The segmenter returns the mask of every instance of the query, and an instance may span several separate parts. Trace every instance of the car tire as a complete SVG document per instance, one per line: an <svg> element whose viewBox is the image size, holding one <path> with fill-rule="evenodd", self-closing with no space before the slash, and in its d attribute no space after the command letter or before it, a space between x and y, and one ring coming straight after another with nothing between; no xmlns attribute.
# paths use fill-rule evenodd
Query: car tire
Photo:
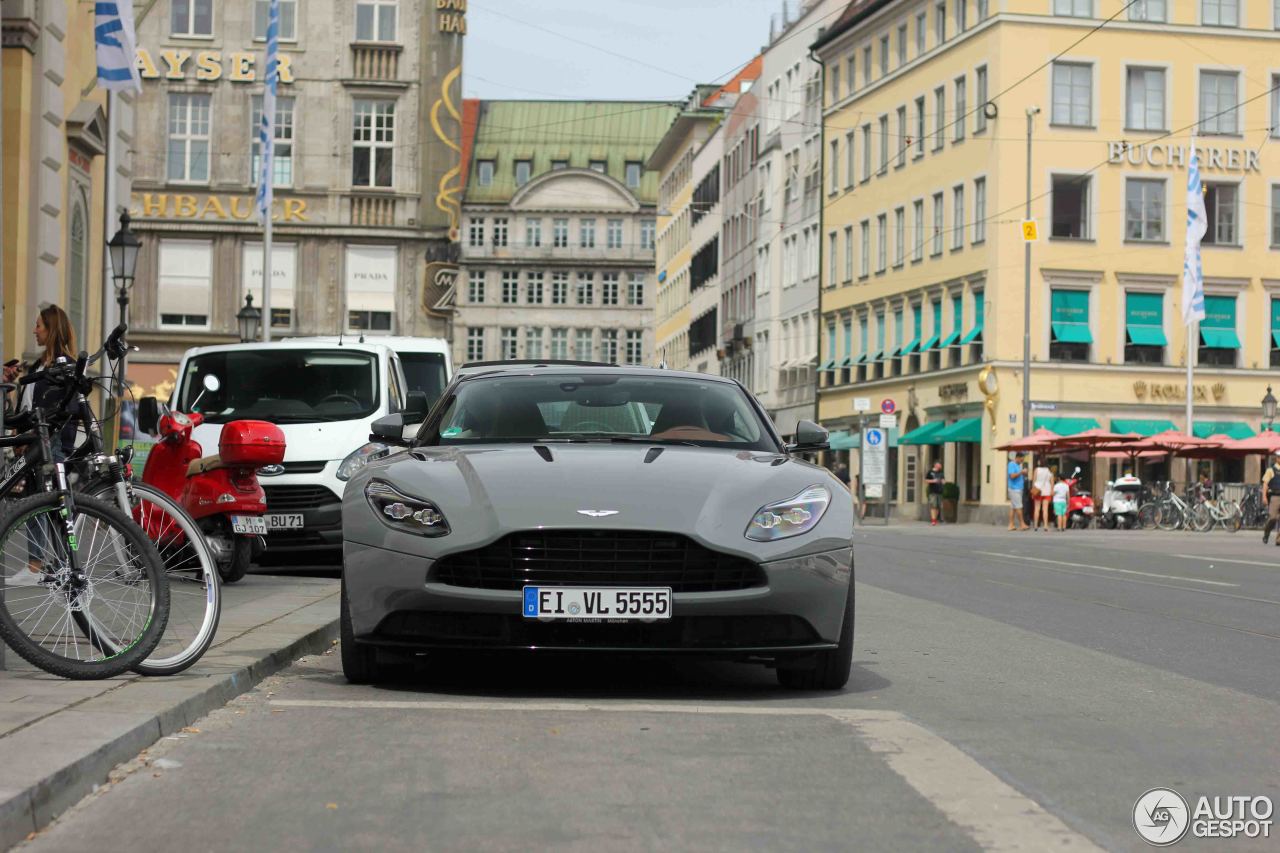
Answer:
<svg viewBox="0 0 1280 853"><path fill-rule="evenodd" d="M845 687L850 677L854 642L855 608L855 594L853 582L851 577L848 591L841 632L836 649L817 653L814 665L806 667L779 666L776 671L779 684L786 688L798 690L839 690Z"/></svg>
<svg viewBox="0 0 1280 853"><path fill-rule="evenodd" d="M382 673L375 648L355 642L346 589L343 581L340 593L340 654L343 673L350 684L373 684L381 679Z"/></svg>

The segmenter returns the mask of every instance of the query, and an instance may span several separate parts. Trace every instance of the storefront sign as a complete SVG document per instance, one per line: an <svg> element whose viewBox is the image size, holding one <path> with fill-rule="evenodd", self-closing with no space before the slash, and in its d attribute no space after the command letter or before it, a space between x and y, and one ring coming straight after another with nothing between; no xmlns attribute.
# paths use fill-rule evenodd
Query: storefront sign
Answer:
<svg viewBox="0 0 1280 853"><path fill-rule="evenodd" d="M252 83L258 79L256 57L253 53L237 52L227 54L225 60L221 51L195 51L179 49L167 49L159 52L159 62L147 49L139 47L137 51L137 66L142 79L186 80L190 77L200 81L210 82L219 80L225 77L233 82ZM294 82L295 76L291 67L292 57L286 53L279 53L279 83L290 84Z"/></svg>
<svg viewBox="0 0 1280 853"><path fill-rule="evenodd" d="M963 397L967 397L968 393L968 384L963 382L944 385L939 387L939 396L945 399Z"/></svg>
<svg viewBox="0 0 1280 853"><path fill-rule="evenodd" d="M1186 387L1184 383L1148 383L1139 379L1133 386L1135 396L1141 401L1149 397L1152 402L1178 402L1186 400ZM1199 384L1193 386L1193 400L1197 402L1207 402L1211 395L1214 402L1222 401L1227 389L1224 383L1219 382L1211 386Z"/></svg>
<svg viewBox="0 0 1280 853"><path fill-rule="evenodd" d="M195 220L247 221L254 218L254 199L251 195L239 196L195 195L160 193L135 193L132 197L131 216L143 219L172 219ZM308 222L307 200L295 198L283 198L276 196L273 206L273 221L293 221Z"/></svg>
<svg viewBox="0 0 1280 853"><path fill-rule="evenodd" d="M1157 168L1170 168L1185 169L1189 155L1189 146L1158 143L1134 145L1121 141L1107 143L1107 162L1112 165L1126 164L1136 166L1145 165ZM1201 169L1235 172L1260 172L1259 151L1244 148L1224 148L1213 146L1198 146Z"/></svg>
<svg viewBox="0 0 1280 853"><path fill-rule="evenodd" d="M435 6L439 13L438 18L438 31L445 33L455 33L461 35L466 35L466 23L465 14L467 4L466 0L435 0Z"/></svg>

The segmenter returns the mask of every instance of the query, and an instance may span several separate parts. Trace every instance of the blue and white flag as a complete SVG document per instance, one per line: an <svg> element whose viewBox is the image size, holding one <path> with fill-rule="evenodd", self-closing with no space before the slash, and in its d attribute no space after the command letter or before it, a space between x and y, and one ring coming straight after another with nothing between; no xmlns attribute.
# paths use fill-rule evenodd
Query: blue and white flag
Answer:
<svg viewBox="0 0 1280 853"><path fill-rule="evenodd" d="M1193 138L1188 169L1187 200L1187 222L1184 259L1182 313L1185 325L1190 326L1193 322L1205 319L1205 306L1201 252L1201 241L1207 231L1207 216L1202 188L1197 150Z"/></svg>
<svg viewBox="0 0 1280 853"><path fill-rule="evenodd" d="M268 17L266 71L259 134L260 165L255 209L259 220L265 225L270 221L273 199L274 153L274 129L278 76L278 54L280 19L279 0L270 0Z"/></svg>
<svg viewBox="0 0 1280 853"><path fill-rule="evenodd" d="M95 41L98 85L104 89L114 91L132 91L141 92L142 88L136 61L136 36L133 13L132 0L99 0L95 5Z"/></svg>

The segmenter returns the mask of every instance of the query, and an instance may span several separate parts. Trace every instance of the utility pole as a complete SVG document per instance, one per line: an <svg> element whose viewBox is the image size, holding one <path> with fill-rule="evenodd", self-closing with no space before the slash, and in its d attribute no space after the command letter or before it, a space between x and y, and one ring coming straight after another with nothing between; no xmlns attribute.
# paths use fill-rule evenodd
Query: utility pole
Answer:
<svg viewBox="0 0 1280 853"><path fill-rule="evenodd" d="M1031 318L1031 241L1024 239L1024 307L1022 425L1022 436L1028 436L1030 431L1031 384L1030 386ZM1026 109L1027 124L1026 131L1026 199L1025 218L1029 221L1032 217L1032 135L1035 115L1039 113L1039 108L1033 106Z"/></svg>

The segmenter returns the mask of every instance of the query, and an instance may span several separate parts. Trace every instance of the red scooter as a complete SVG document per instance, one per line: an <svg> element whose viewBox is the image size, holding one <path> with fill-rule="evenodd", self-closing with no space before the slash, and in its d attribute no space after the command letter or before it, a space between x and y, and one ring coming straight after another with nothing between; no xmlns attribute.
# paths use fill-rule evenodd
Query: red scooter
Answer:
<svg viewBox="0 0 1280 853"><path fill-rule="evenodd" d="M220 431L218 455L204 457L202 446L191 437L193 429L204 421L202 414L165 411L159 417L157 431L161 441L151 449L143 473L143 482L160 489L181 503L202 529L218 564L221 580L231 584L243 578L253 558L261 552L266 531L266 497L255 473L260 466L282 463L285 453L285 437L277 425L259 420L228 421ZM215 392L221 387L218 378L210 375L204 378L205 392Z"/></svg>
<svg viewBox="0 0 1280 853"><path fill-rule="evenodd" d="M1076 467L1071 478L1063 478L1070 490L1069 495L1067 514L1067 526L1074 528L1083 529L1092 526L1095 521L1095 510L1094 501L1090 492L1078 489L1080 468Z"/></svg>

